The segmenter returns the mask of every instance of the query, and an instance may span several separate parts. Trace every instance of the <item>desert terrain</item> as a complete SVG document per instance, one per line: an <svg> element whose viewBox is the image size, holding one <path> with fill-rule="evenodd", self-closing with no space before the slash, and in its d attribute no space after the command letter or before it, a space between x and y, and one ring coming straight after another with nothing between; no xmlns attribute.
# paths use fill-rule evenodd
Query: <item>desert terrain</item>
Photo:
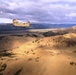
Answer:
<svg viewBox="0 0 76 75"><path fill-rule="evenodd" d="M76 75L76 29L70 28L66 29L55 29L47 31L48 30L39 31L41 30L37 31L25 31L25 32L23 31L15 33L15 31L13 32L9 32L5 33L5 32L0 33L0 75Z"/></svg>

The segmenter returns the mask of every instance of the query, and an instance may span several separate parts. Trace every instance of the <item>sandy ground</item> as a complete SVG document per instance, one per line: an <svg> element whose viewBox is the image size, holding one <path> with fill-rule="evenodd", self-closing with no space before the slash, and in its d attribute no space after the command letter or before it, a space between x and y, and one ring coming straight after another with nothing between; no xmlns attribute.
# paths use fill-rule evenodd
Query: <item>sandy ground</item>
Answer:
<svg viewBox="0 0 76 75"><path fill-rule="evenodd" d="M27 36L27 38L25 35L21 36L17 36L9 35L7 36L3 36L0 40L0 49L1 53L3 51L7 53L10 53L10 56L6 54L7 55L2 56L1 54L0 59L0 74L3 75L76 75L76 50L76 46L72 47L68 47L68 48L64 46L59 48L57 48L53 47L59 43L56 43L53 38L57 39L58 36L44 37L31 37ZM76 34L66 34L68 35L63 35L63 37L68 38L72 38L73 35L74 39L76 39L76 38ZM6 64L6 67L2 66L5 64ZM61 45L60 43L59 47ZM1 69L4 68L3 70Z"/></svg>

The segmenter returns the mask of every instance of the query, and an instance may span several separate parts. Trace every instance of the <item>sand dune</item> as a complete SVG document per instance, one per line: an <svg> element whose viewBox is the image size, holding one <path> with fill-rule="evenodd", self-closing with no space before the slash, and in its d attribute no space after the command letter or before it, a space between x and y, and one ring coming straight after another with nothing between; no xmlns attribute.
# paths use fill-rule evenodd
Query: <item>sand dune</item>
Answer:
<svg viewBox="0 0 76 75"><path fill-rule="evenodd" d="M44 36L45 37L40 36L42 37L37 37L31 34L31 36L27 35L27 37L24 33L22 36L16 35L0 36L0 74L3 75L75 75L76 73L76 39L75 41L76 37L76 33L67 33L67 34L51 36L46 37Z"/></svg>

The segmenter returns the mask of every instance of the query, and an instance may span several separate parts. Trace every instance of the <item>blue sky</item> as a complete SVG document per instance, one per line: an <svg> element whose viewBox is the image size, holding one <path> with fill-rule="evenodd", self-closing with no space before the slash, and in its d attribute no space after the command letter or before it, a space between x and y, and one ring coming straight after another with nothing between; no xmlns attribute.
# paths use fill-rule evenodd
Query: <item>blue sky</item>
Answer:
<svg viewBox="0 0 76 75"><path fill-rule="evenodd" d="M76 0L0 0L0 23L3 22L7 22L5 23L12 22L12 19L17 19L23 21L27 22L25 21L29 20L30 22L37 23L76 23Z"/></svg>

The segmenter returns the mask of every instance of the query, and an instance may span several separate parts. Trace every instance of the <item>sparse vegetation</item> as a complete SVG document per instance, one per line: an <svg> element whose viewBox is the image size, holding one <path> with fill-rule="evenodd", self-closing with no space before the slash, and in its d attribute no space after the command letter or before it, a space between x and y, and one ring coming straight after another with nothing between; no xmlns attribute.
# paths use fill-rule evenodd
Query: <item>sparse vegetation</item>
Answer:
<svg viewBox="0 0 76 75"><path fill-rule="evenodd" d="M5 37L3 36L1 36L0 39L1 40Z"/></svg>
<svg viewBox="0 0 76 75"><path fill-rule="evenodd" d="M73 53L76 53L76 51L73 51Z"/></svg>
<svg viewBox="0 0 76 75"><path fill-rule="evenodd" d="M35 53L33 53L31 54L35 55Z"/></svg>
<svg viewBox="0 0 76 75"><path fill-rule="evenodd" d="M27 59L30 61L33 59L31 58Z"/></svg>
<svg viewBox="0 0 76 75"><path fill-rule="evenodd" d="M70 62L70 65L76 65L76 63L74 62Z"/></svg>
<svg viewBox="0 0 76 75"><path fill-rule="evenodd" d="M33 49L30 50L33 52Z"/></svg>
<svg viewBox="0 0 76 75"><path fill-rule="evenodd" d="M3 75L3 73L0 73L0 75Z"/></svg>
<svg viewBox="0 0 76 75"><path fill-rule="evenodd" d="M54 47L57 48L63 48L64 47L65 48L72 47L76 45L76 40L72 38L66 38L60 35L58 36L56 36L52 38L54 43L55 43Z"/></svg>
<svg viewBox="0 0 76 75"><path fill-rule="evenodd" d="M7 57L5 56L10 57L15 54L12 53L7 51L0 51L0 57Z"/></svg>
<svg viewBox="0 0 76 75"><path fill-rule="evenodd" d="M35 34L31 34L33 35L32 36L37 37L39 36Z"/></svg>
<svg viewBox="0 0 76 75"><path fill-rule="evenodd" d="M28 54L30 52L28 51L25 53Z"/></svg>
<svg viewBox="0 0 76 75"><path fill-rule="evenodd" d="M6 69L7 65L7 64L0 63L0 72L4 71Z"/></svg>
<svg viewBox="0 0 76 75"><path fill-rule="evenodd" d="M19 75L23 68L21 68L17 71L16 72L14 75Z"/></svg>
<svg viewBox="0 0 76 75"><path fill-rule="evenodd" d="M62 35L67 33L69 32L63 31L57 31L55 32L51 31L47 31L49 32L45 32L42 34L46 37L54 36L58 35Z"/></svg>

